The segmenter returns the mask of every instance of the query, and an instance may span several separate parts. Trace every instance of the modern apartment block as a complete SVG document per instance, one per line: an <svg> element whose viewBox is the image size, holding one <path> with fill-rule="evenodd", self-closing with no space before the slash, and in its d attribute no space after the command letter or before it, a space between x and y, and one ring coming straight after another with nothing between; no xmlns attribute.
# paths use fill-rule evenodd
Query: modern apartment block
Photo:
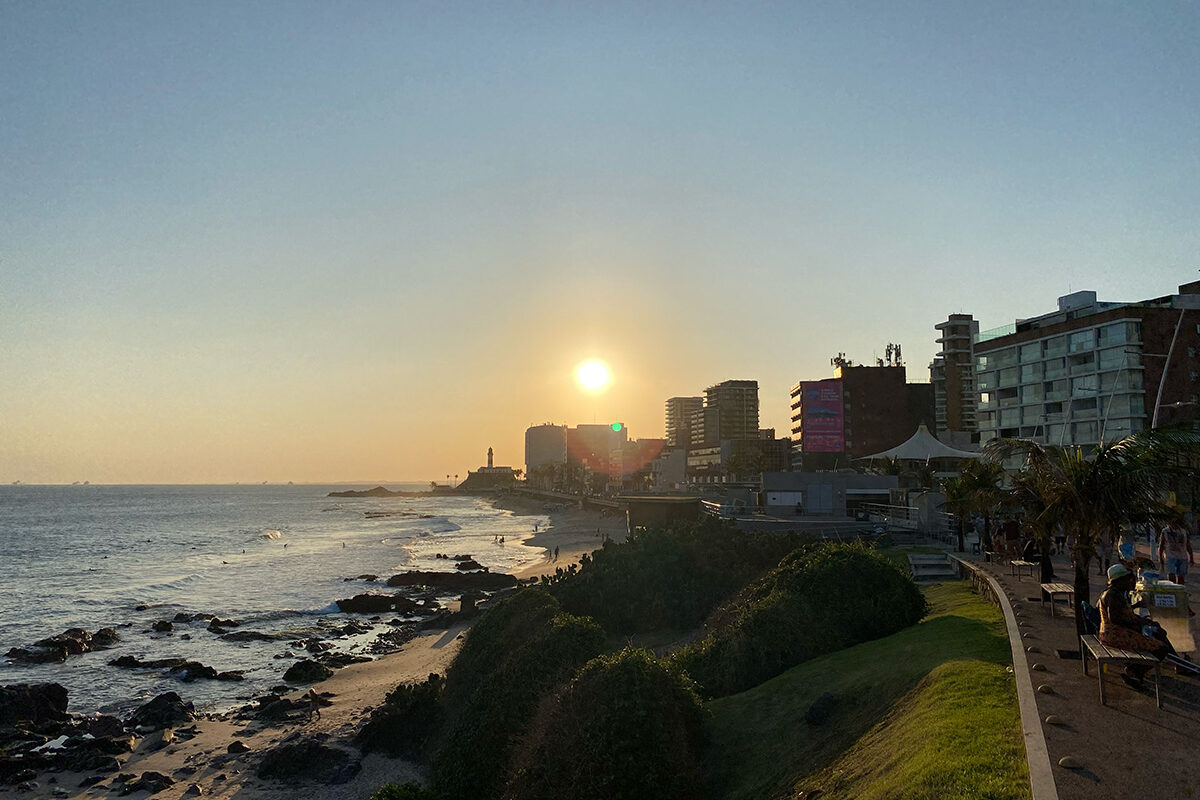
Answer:
<svg viewBox="0 0 1200 800"><path fill-rule="evenodd" d="M792 469L815 470L849 466L850 460L881 452L904 442L923 424L930 426L933 421L933 392L931 384L906 382L906 368L901 365L865 366L847 363L835 365L834 378L796 383L791 389L792 429Z"/></svg>
<svg viewBox="0 0 1200 800"><path fill-rule="evenodd" d="M930 366L930 375L934 398L934 434L951 445L961 447L978 441L977 410L979 396L975 380L974 340L979 335L979 325L970 314L951 314L946 321L933 326L939 333L938 342L940 349Z"/></svg>
<svg viewBox="0 0 1200 800"><path fill-rule="evenodd" d="M981 443L997 437L1031 439L1047 444L1091 447L1154 426L1196 421L1200 393L1200 281L1180 286L1177 294L1131 303L1099 302L1094 291L1081 291L1058 298L1057 310L981 334L975 343L976 377L980 398L977 415Z"/></svg>
<svg viewBox="0 0 1200 800"><path fill-rule="evenodd" d="M525 435L525 474L531 477L539 467L565 463L567 459L567 426L546 423L527 428Z"/></svg>
<svg viewBox="0 0 1200 800"><path fill-rule="evenodd" d="M691 428L693 417L703 409L704 398L698 397L672 397L667 400L665 406L665 415L666 447L670 449L685 448L689 446L691 437Z"/></svg>
<svg viewBox="0 0 1200 800"><path fill-rule="evenodd" d="M758 383L754 380L728 380L706 388L703 407L693 411L691 419L690 447L709 447L717 445L723 440L757 438L759 427L759 410Z"/></svg>

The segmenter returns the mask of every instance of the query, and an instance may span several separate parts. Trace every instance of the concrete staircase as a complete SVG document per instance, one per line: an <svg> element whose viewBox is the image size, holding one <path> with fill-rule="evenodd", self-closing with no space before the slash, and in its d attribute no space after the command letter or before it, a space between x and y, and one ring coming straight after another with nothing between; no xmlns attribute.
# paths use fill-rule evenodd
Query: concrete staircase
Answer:
<svg viewBox="0 0 1200 800"><path fill-rule="evenodd" d="M938 554L913 554L908 557L914 581L918 583L931 583L949 580L956 580L958 576L957 566L946 555Z"/></svg>

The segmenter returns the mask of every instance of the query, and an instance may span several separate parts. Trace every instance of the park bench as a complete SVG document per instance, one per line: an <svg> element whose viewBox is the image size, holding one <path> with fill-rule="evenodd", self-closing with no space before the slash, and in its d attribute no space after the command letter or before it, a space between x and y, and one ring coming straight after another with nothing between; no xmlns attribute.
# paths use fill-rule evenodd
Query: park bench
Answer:
<svg viewBox="0 0 1200 800"><path fill-rule="evenodd" d="M1041 599L1043 610L1045 605L1046 600L1049 599L1050 605L1050 616L1055 616L1055 597L1060 594L1066 595L1068 604L1073 605L1074 587L1070 584L1058 582L1052 582L1050 583L1041 583L1040 586L1042 594Z"/></svg>
<svg viewBox="0 0 1200 800"><path fill-rule="evenodd" d="M1084 635L1080 637L1081 653L1085 675L1088 675L1088 654L1096 661L1099 683L1099 692L1101 703L1105 706L1104 670L1102 666L1106 663L1125 664L1138 664L1155 667L1155 692L1157 708L1162 709L1162 704L1159 683L1160 683L1161 667L1159 660L1149 653L1109 647L1099 642L1098 637L1094 635Z"/></svg>
<svg viewBox="0 0 1200 800"><path fill-rule="evenodd" d="M1011 574L1020 578L1024 569L1028 569L1031 578L1034 574L1034 570L1040 566L1038 563L1017 559L1009 561L1010 573Z"/></svg>

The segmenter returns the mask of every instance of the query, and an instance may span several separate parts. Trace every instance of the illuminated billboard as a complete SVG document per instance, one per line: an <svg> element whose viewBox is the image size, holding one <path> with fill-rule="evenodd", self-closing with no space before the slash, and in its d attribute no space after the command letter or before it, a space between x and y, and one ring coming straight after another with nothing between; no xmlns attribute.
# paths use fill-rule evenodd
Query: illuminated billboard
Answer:
<svg viewBox="0 0 1200 800"><path fill-rule="evenodd" d="M802 451L810 453L830 453L845 452L842 382L839 378L818 381L803 382L803 397L801 435Z"/></svg>

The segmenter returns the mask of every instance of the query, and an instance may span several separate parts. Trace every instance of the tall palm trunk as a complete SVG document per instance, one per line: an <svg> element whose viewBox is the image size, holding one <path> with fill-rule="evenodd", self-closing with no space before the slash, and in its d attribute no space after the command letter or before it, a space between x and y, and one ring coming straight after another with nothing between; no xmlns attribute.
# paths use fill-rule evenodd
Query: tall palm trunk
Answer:
<svg viewBox="0 0 1200 800"><path fill-rule="evenodd" d="M1051 550L1049 538L1047 537L1042 540L1040 548L1041 560L1040 568L1041 582L1043 583L1052 582L1055 576L1050 551Z"/></svg>
<svg viewBox="0 0 1200 800"><path fill-rule="evenodd" d="M960 516L957 520L957 533L958 547L957 549L959 553L965 552L965 544L964 521Z"/></svg>
<svg viewBox="0 0 1200 800"><path fill-rule="evenodd" d="M1089 568L1091 559L1078 552L1073 552L1074 578L1074 594L1076 629L1079 636L1084 634L1083 616L1080 612L1080 603L1084 601L1090 602Z"/></svg>

